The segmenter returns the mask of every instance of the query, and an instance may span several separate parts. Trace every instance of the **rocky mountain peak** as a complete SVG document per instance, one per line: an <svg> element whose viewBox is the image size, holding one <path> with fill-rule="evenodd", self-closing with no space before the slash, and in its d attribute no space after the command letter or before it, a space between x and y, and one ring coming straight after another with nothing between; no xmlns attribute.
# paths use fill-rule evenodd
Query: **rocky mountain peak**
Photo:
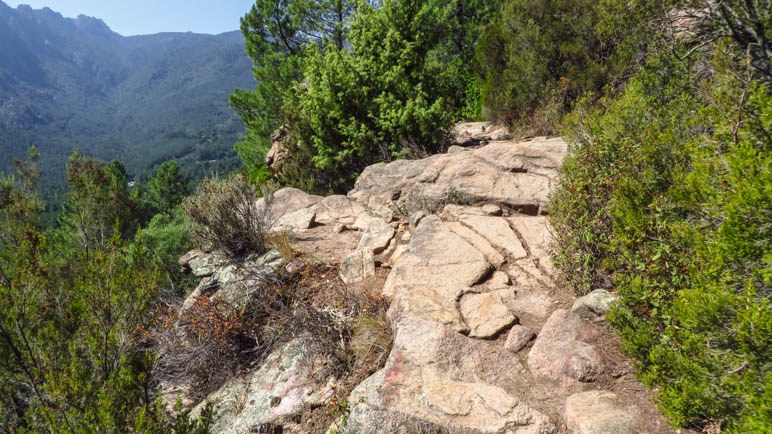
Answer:
<svg viewBox="0 0 772 434"><path fill-rule="evenodd" d="M77 27L81 30L85 32L93 34L112 35L116 35L107 25L103 20L93 17L80 14L74 21Z"/></svg>

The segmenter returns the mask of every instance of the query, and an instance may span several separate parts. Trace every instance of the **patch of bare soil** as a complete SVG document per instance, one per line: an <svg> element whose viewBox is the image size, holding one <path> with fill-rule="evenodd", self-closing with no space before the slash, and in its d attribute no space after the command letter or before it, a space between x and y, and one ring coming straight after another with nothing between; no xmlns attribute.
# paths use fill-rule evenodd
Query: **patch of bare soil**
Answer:
<svg viewBox="0 0 772 434"><path fill-rule="evenodd" d="M317 262L321 262L336 265L356 247L361 236L361 232L353 230L346 230L336 233L333 227L328 225L321 225L304 230L295 231L292 242L292 246L301 257L312 259Z"/></svg>

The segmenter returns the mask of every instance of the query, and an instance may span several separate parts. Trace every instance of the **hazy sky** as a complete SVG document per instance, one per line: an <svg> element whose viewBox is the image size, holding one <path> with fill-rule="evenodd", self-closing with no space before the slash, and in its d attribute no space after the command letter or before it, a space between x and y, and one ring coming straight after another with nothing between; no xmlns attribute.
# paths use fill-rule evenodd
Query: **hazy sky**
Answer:
<svg viewBox="0 0 772 434"><path fill-rule="evenodd" d="M82 14L102 19L112 30L125 36L163 32L188 32L215 34L239 29L239 19L254 5L254 0L32 0L14 1L4 0L12 7L25 3L36 9L48 7L64 16L73 18Z"/></svg>

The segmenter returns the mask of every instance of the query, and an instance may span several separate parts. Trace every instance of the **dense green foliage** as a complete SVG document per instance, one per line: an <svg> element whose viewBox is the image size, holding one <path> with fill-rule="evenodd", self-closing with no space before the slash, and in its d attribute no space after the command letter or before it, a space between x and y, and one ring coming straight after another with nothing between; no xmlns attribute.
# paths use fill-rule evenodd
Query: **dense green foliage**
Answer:
<svg viewBox="0 0 772 434"><path fill-rule="evenodd" d="M159 300L180 290L173 283L181 281L169 267L187 246L187 224L172 216L157 215L146 230L136 231L143 222L141 201L127 191L125 170L116 162L104 166L94 160L76 154L71 157L67 175L72 189L60 228L45 230L41 223L43 207L35 192L38 173L36 152L33 148L28 162L17 162L17 175L0 178L0 385L1 395L0 431L12 432L204 432L205 426L182 415L175 419L170 418L155 397L156 385L151 375L155 354L143 344L143 327L152 316ZM162 186L169 178L163 169L152 182Z"/></svg>
<svg viewBox="0 0 772 434"><path fill-rule="evenodd" d="M648 50L646 42L654 27L662 25L655 17L663 15L674 1L621 3L617 1L576 0L510 0L503 2L498 18L486 26L478 44L477 55L478 72L484 83L482 95L486 116L490 119L506 123L527 134L554 134L563 116L570 111L577 99L592 93L598 95L607 87L617 87L636 70Z"/></svg>
<svg viewBox="0 0 772 434"><path fill-rule="evenodd" d="M265 178L267 174L262 160L269 145L271 132L283 124L287 126L291 139L291 160L279 177L285 183L315 186L321 190L343 190L351 185L357 174L368 164L407 155L424 155L442 150L446 133L452 122L469 113L476 113L475 102L467 103L466 94L473 95L476 84L469 69L477 33L494 8L489 2L389 0L374 5L367 2L275 1L259 1L242 22L248 52L255 62L255 76L259 83L255 91L236 91L230 101L245 122L248 134L236 148L253 177ZM332 20L314 19L319 13L333 16ZM279 10L282 20L274 20L270 14ZM334 24L319 29L318 21Z"/></svg>
<svg viewBox="0 0 772 434"><path fill-rule="evenodd" d="M736 432L763 432L770 419L772 354L772 306L769 292L772 266L770 211L772 207L772 119L770 91L764 85L770 78L752 57L745 57L738 38L718 39L711 44L652 38L650 56L639 74L626 83L623 92L612 92L592 105L586 97L569 119L567 130L574 149L562 168L562 178L553 198L552 220L559 244L556 260L571 285L581 293L600 287L614 287L622 298L609 318L621 334L625 351L637 362L641 380L659 389L658 404L674 424L696 427L712 426Z"/></svg>
<svg viewBox="0 0 772 434"><path fill-rule="evenodd" d="M253 90L238 89L231 95L230 102L245 124L248 134L238 146L241 158L249 161L248 165L256 164L249 157L254 150L248 147L255 147L259 150L267 149L270 133L284 122L283 104L290 96L293 86L303 77L302 56L305 45L327 42L341 48L345 42L346 22L352 14L354 3L346 0L260 0L255 3L251 10L241 21L241 30L245 38L247 53L254 64L253 71L258 86Z"/></svg>

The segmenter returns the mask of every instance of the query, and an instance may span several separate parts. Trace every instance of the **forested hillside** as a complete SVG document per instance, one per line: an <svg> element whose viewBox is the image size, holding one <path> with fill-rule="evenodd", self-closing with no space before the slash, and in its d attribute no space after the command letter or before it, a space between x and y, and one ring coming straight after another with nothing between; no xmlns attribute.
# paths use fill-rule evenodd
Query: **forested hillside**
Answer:
<svg viewBox="0 0 772 434"><path fill-rule="evenodd" d="M608 316L641 380L655 391L657 405L673 426L709 432L768 432L772 418L772 307L770 285L772 278L772 101L772 8L768 0L733 2L690 0L623 2L612 0L381 0L257 0L241 21L256 86L230 85L230 102L247 132L235 146L245 171L229 179L208 179L182 207L184 178L175 163L162 164L153 178L130 192L122 163L105 164L81 155L70 156L66 171L70 190L56 229L40 225L42 206L36 194L36 152L2 180L0 191L0 392L4 410L0 428L13 432L208 432L206 411L194 422L185 414L168 414L158 395L161 346L155 340L190 283L178 272L174 258L193 246L224 251L233 261L266 248L266 243L287 247L287 240L264 238L262 221L245 220L243 213L257 213L253 198L276 183L322 192L346 192L364 168L374 163L446 152L451 127L456 121L488 119L504 124L518 136L562 135L571 146L547 212L557 241L553 259L564 281L577 295L604 288L620 296ZM193 56L175 34L123 39L84 17L66 25L106 36L89 49L130 63L151 57L150 47L159 44L180 55L158 58L130 74L93 64L87 76L120 83L121 91L102 96L97 89L78 102L78 112L103 106L132 133L150 134L167 144L188 136L205 143L197 123L159 134L154 123L168 105L158 95L176 96L178 79L187 86L197 79L172 73L200 68L204 77L221 78L222 71L205 59L224 55L218 37L198 36ZM51 101L50 110L63 110L56 97L72 85L63 80L51 91L38 59L22 54L7 58L1 87L3 120L22 138L23 125L66 132L69 124L48 111L34 110L18 95L32 89ZM200 340L220 354L259 352L261 333L245 334L240 322L213 307L202 314ZM272 142L282 144L282 164L268 167L264 160ZM132 158L131 148L116 138L116 154L92 153L103 158ZM174 155L159 145L150 166ZM204 131L235 132L236 126L209 125ZM103 50L111 40L119 40L128 51ZM22 71L31 81L12 80L10 71ZM457 192L448 192L446 203L463 203ZM212 90L208 79L191 89ZM336 417L345 411L345 403L335 402ZM62 21L47 10L38 18ZM72 126L92 118L71 117ZM15 143L17 153L30 143ZM74 65L71 58L53 65ZM198 153L220 149L209 145Z"/></svg>
<svg viewBox="0 0 772 434"><path fill-rule="evenodd" d="M200 178L213 171L228 171L239 165L231 146L243 129L227 103L227 95L235 88L253 86L248 59L245 55L241 36L237 31L214 36L188 33L164 33L153 35L124 37L111 31L100 19L83 16L71 20L49 9L35 10L24 6L14 9L0 2L0 38L4 42L0 51L0 147L6 169L12 157L22 158L31 144L39 148L43 177L41 183L42 193L48 201L59 202L65 190L64 165L73 148L104 161L122 160L133 179L148 176L164 161L175 158L187 174Z"/></svg>

